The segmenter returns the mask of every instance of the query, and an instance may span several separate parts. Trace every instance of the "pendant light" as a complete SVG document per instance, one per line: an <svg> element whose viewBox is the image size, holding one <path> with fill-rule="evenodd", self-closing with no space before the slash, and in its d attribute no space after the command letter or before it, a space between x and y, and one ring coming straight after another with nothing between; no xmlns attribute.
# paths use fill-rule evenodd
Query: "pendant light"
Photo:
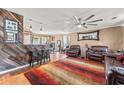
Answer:
<svg viewBox="0 0 124 93"><path fill-rule="evenodd" d="M39 30L42 31L43 30L42 25L42 23L32 19L29 19L30 22L35 22L33 23L40 24L41 25ZM32 30L32 25L29 25L29 30Z"/></svg>
<svg viewBox="0 0 124 93"><path fill-rule="evenodd" d="M44 30L42 28L42 23L40 23L41 27L40 26L40 31Z"/></svg>

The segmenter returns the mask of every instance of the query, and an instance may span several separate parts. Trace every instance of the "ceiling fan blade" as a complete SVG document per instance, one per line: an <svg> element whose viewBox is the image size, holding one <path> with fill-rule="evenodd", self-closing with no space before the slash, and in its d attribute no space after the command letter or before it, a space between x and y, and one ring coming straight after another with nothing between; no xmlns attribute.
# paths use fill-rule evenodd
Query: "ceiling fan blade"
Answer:
<svg viewBox="0 0 124 93"><path fill-rule="evenodd" d="M86 24L88 25L97 26L99 24Z"/></svg>
<svg viewBox="0 0 124 93"><path fill-rule="evenodd" d="M78 16L73 16L75 20L76 23L79 23L79 21L77 17Z"/></svg>
<svg viewBox="0 0 124 93"><path fill-rule="evenodd" d="M90 16L83 21L86 21L90 19L96 15L92 15Z"/></svg>
<svg viewBox="0 0 124 93"><path fill-rule="evenodd" d="M99 20L90 21L86 22L89 23L96 22L103 21L103 19L97 19Z"/></svg>

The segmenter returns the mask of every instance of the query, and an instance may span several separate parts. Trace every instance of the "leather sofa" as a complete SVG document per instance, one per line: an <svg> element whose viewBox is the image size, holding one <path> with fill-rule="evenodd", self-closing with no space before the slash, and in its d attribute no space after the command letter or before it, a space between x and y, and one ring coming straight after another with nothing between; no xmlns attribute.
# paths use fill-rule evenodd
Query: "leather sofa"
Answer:
<svg viewBox="0 0 124 93"><path fill-rule="evenodd" d="M66 54L67 56L76 57L80 56L81 48L80 50L80 45L71 45L69 49L67 50Z"/></svg>
<svg viewBox="0 0 124 93"><path fill-rule="evenodd" d="M123 53L121 54L110 53L112 54L107 55L109 54L106 55L105 60L105 70L106 84L111 85L122 85L123 84L124 86L124 54Z"/></svg>
<svg viewBox="0 0 124 93"><path fill-rule="evenodd" d="M90 59L102 62L104 61L105 56L106 52L107 54L108 48L107 46L91 46L91 48L89 48L86 52L86 56L89 60Z"/></svg>

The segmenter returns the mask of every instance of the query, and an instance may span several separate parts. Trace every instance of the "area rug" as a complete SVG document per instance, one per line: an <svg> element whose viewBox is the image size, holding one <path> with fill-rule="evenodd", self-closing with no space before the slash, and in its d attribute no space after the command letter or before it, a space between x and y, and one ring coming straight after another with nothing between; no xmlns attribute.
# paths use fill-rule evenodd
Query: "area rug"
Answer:
<svg viewBox="0 0 124 93"><path fill-rule="evenodd" d="M100 62L85 60L78 58L65 58L60 60L59 60L55 62L50 63L42 66L38 68L35 68L30 71L29 71L24 74L28 80L29 80L31 84L36 85L64 85L62 84L71 85L86 85L84 84L91 85L89 84L94 85L105 84L104 68L104 64L100 63Z"/></svg>

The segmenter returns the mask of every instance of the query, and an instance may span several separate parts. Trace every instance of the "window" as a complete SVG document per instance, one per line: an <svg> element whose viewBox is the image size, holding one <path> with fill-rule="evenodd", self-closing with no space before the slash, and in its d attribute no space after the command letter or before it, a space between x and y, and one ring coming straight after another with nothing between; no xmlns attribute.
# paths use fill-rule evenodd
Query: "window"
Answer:
<svg viewBox="0 0 124 93"><path fill-rule="evenodd" d="M63 38L63 48L67 48L65 47L69 46L69 36L68 35L64 35Z"/></svg>
<svg viewBox="0 0 124 93"><path fill-rule="evenodd" d="M38 36L33 36L33 45L39 45L40 43L40 37Z"/></svg>

